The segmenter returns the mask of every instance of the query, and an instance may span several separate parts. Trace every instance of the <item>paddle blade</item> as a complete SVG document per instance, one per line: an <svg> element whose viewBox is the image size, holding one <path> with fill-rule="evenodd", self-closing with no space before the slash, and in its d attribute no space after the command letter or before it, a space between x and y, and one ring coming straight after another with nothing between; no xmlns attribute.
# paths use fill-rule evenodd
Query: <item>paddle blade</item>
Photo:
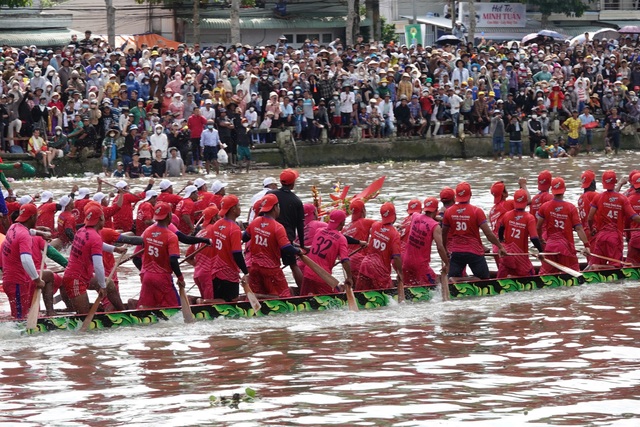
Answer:
<svg viewBox="0 0 640 427"><path fill-rule="evenodd" d="M351 285L346 285L346 287L345 291L347 299L348 305L350 311L359 311L359 308Z"/></svg>
<svg viewBox="0 0 640 427"><path fill-rule="evenodd" d="M40 306L41 289L37 288L33 296L31 306L28 314L26 326L27 330L36 329Z"/></svg>
<svg viewBox="0 0 640 427"><path fill-rule="evenodd" d="M93 319L99 307L102 298L99 294L89 311L89 312L83 321L82 325L80 329L80 332L85 332L89 329Z"/></svg>
<svg viewBox="0 0 640 427"><path fill-rule="evenodd" d="M241 282L242 285L245 293L253 309L255 314L257 314L261 309L261 304L255 294L247 283L243 282Z"/></svg>
<svg viewBox="0 0 640 427"><path fill-rule="evenodd" d="M556 262L552 260L550 260L545 257L539 259L541 259L541 261L545 262L558 270L570 275L576 278L580 278L584 276L583 275L580 271L575 270Z"/></svg>
<svg viewBox="0 0 640 427"><path fill-rule="evenodd" d="M180 291L181 309L183 314L184 322L187 323L191 323L195 321L195 319L191 310L186 292L184 287L180 287Z"/></svg>
<svg viewBox="0 0 640 427"><path fill-rule="evenodd" d="M304 263L326 283L333 288L339 285L339 281L335 278L328 272L321 267L307 256L302 254L300 257Z"/></svg>
<svg viewBox="0 0 640 427"><path fill-rule="evenodd" d="M400 280L399 279L397 283L398 295L398 302L400 303L405 301L405 294L404 285L402 281Z"/></svg>
<svg viewBox="0 0 640 427"><path fill-rule="evenodd" d="M446 270L443 270L441 274L440 273L440 278L442 297L443 301L449 301L450 299L449 282L448 276Z"/></svg>

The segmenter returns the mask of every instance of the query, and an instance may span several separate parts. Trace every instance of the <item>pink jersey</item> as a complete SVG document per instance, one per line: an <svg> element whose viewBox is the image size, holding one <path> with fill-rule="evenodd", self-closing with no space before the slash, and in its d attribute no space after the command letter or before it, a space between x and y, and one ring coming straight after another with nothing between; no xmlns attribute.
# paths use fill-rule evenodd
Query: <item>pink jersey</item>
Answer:
<svg viewBox="0 0 640 427"><path fill-rule="evenodd" d="M389 280L391 272L391 263L393 258L401 256L400 247L400 236L398 232L392 224L384 224L381 222L375 222L370 231L371 237L369 241L367 254L363 260L361 266L360 274L372 279L377 279L386 281Z"/></svg>
<svg viewBox="0 0 640 427"><path fill-rule="evenodd" d="M480 226L486 222L486 217L483 211L478 207L465 203L458 203L448 208L445 212L442 225L449 228L448 235L447 249L450 253L461 252L465 252L480 255L484 255L484 248L480 236Z"/></svg>
<svg viewBox="0 0 640 427"><path fill-rule="evenodd" d="M308 255L310 259L319 265L330 274L337 258L341 263L349 259L346 237L336 230L331 230L325 227L316 233L311 245L311 249ZM304 269L304 277L313 280L321 282L323 280L310 268Z"/></svg>
<svg viewBox="0 0 640 427"><path fill-rule="evenodd" d="M13 283L30 283L31 279L23 267L22 262L20 258L21 254L28 254L33 256L33 248L32 237L26 227L20 223L13 223L7 232L5 240L2 245L3 269L3 281L6 285L10 281Z"/></svg>
<svg viewBox="0 0 640 427"><path fill-rule="evenodd" d="M150 272L154 273L171 274L170 256L180 256L180 251L176 234L166 227L162 227L156 223L147 228L142 236L143 240L144 248L142 259L142 273Z"/></svg>
<svg viewBox="0 0 640 427"><path fill-rule="evenodd" d="M40 267L42 263L42 251L44 250L45 242L43 238L39 236L32 236L32 257L37 271L40 272ZM46 260L43 268L46 269Z"/></svg>
<svg viewBox="0 0 640 427"><path fill-rule="evenodd" d="M625 219L630 218L636 215L627 198L623 195L614 191L606 191L595 196L592 200L591 207L596 209L595 220L595 226L599 233L603 231L618 233L621 239L625 224Z"/></svg>
<svg viewBox="0 0 640 427"><path fill-rule="evenodd" d="M217 251L213 261L213 277L218 279L236 283L239 282L239 268L236 263L234 257L234 253L242 253L242 232L239 227L235 222L221 217L212 227L213 236L212 234L213 245Z"/></svg>
<svg viewBox="0 0 640 427"><path fill-rule="evenodd" d="M186 221L182 218L185 214L191 221L192 226L195 224L194 219L195 205L194 201L189 198L183 198L178 204L176 208L175 212L178 217L180 221L178 226L179 230L186 234L190 234L191 230Z"/></svg>
<svg viewBox="0 0 640 427"><path fill-rule="evenodd" d="M431 259L431 250L433 238L433 231L440 224L427 215L421 214L414 214L406 232L406 241L405 250L402 255L402 260L403 270L406 266L415 268L424 265L429 266Z"/></svg>
<svg viewBox="0 0 640 427"><path fill-rule="evenodd" d="M248 227L246 231L251 238L251 257L252 267L272 268L276 268L280 267L281 251L283 248L290 245L286 232L283 226L274 219L266 216L261 216L254 219Z"/></svg>
<svg viewBox="0 0 640 427"><path fill-rule="evenodd" d="M532 197L531 200L529 213L535 217L539 209L544 203L553 199L553 195L548 192L540 192Z"/></svg>
<svg viewBox="0 0 640 427"><path fill-rule="evenodd" d="M102 248L103 242L99 233L93 227L82 227L76 234L71 249L67 267L65 268L64 278L77 279L84 283L88 283L91 279L94 273L93 262L93 257L98 256L102 257Z"/></svg>
<svg viewBox="0 0 640 427"><path fill-rule="evenodd" d="M313 220L304 225L304 235L306 244L312 243L317 232L322 229L326 228L328 224L322 221L317 220ZM297 237L296 240L297 242Z"/></svg>
<svg viewBox="0 0 640 427"><path fill-rule="evenodd" d="M125 193L115 197L111 205L117 205L119 196L124 198L121 208L113 215L113 225L115 229L120 229L126 232L131 230L133 225L133 206L141 200L140 196L129 193Z"/></svg>

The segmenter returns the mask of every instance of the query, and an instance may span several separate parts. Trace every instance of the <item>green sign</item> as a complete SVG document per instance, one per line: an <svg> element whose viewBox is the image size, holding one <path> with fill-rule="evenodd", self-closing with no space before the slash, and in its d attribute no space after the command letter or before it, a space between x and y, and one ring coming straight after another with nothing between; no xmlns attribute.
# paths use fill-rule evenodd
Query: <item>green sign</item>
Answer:
<svg viewBox="0 0 640 427"><path fill-rule="evenodd" d="M423 44L423 40L422 25L418 24L413 24L409 25L405 25L405 35L406 45L408 46L420 44Z"/></svg>

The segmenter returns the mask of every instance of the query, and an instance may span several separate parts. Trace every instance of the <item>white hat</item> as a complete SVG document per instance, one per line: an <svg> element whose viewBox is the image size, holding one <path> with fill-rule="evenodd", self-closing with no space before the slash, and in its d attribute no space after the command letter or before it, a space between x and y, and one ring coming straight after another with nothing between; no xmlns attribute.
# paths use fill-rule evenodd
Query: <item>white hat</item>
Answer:
<svg viewBox="0 0 640 427"><path fill-rule="evenodd" d="M204 103L206 104L204 105L209 105L213 104L212 100L210 99L206 99Z"/></svg>
<svg viewBox="0 0 640 427"><path fill-rule="evenodd" d="M121 180L122 181L119 181L115 184L116 188L121 189L123 189L127 187L128 185L125 181Z"/></svg>
<svg viewBox="0 0 640 427"><path fill-rule="evenodd" d="M94 193L93 200L99 203L103 202L102 201L106 196L105 194L101 192Z"/></svg>
<svg viewBox="0 0 640 427"><path fill-rule="evenodd" d="M194 185L190 185L185 188L185 198L187 198L191 196L195 191L196 193L198 189L199 188Z"/></svg>
<svg viewBox="0 0 640 427"><path fill-rule="evenodd" d="M197 178L194 182L194 184L193 185L198 188L202 187L202 186L207 184L207 183L204 179L200 178Z"/></svg>
<svg viewBox="0 0 640 427"><path fill-rule="evenodd" d="M72 199L67 195L61 197L58 203L63 207L66 207L70 203Z"/></svg>
<svg viewBox="0 0 640 427"><path fill-rule="evenodd" d="M211 193L215 194L228 185L228 183L222 183L221 181L217 180L211 185Z"/></svg>
<svg viewBox="0 0 640 427"><path fill-rule="evenodd" d="M158 196L158 195L157 191L153 190L146 191L144 201L148 201L152 198Z"/></svg>
<svg viewBox="0 0 640 427"><path fill-rule="evenodd" d="M41 194L40 199L42 203L44 203L50 201L53 197L53 196L52 192L48 191L43 191Z"/></svg>
<svg viewBox="0 0 640 427"><path fill-rule="evenodd" d="M33 198L31 197L32 196L27 195L23 196L18 199L19 204L22 205L27 204L33 202Z"/></svg>
<svg viewBox="0 0 640 427"><path fill-rule="evenodd" d="M85 198L86 196L90 194L90 189L86 188L87 187L83 187L78 190L78 198L81 199Z"/></svg>
<svg viewBox="0 0 640 427"><path fill-rule="evenodd" d="M166 190L174 185L174 183L166 179L164 179L160 182L159 187L161 191L165 191Z"/></svg>
<svg viewBox="0 0 640 427"><path fill-rule="evenodd" d="M277 184L278 182L275 178L271 177L268 177L263 180L263 187L267 187L268 185Z"/></svg>

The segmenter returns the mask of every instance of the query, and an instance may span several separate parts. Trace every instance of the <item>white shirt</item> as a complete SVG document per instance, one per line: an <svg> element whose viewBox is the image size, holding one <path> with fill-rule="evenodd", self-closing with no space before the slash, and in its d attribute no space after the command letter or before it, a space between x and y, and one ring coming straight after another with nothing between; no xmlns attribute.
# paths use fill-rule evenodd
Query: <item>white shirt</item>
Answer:
<svg viewBox="0 0 640 427"><path fill-rule="evenodd" d="M461 97L454 93L455 94L450 97L449 98L449 102L451 109L451 114L459 113L461 104L463 101Z"/></svg>
<svg viewBox="0 0 640 427"><path fill-rule="evenodd" d="M206 118L204 119L211 120L215 120L215 109L212 108L209 110L208 111L206 107L202 108L201 109L201 115Z"/></svg>
<svg viewBox="0 0 640 427"><path fill-rule="evenodd" d="M265 187L265 188L252 196L249 207L250 212L249 217L249 223L250 223L254 220L255 216L255 211L254 213L253 207L258 200L265 196L270 189Z"/></svg>
<svg viewBox="0 0 640 427"><path fill-rule="evenodd" d="M353 112L353 108L355 101L355 96L353 92L349 92L348 94L345 92L341 92L340 97L340 104L341 102L340 111L342 113L351 113Z"/></svg>
<svg viewBox="0 0 640 427"><path fill-rule="evenodd" d="M166 160L168 153L168 139L166 134L162 133L158 135L155 131L154 134L150 136L150 140L151 150L152 151L151 155L155 157L156 150L162 150L162 158Z"/></svg>

